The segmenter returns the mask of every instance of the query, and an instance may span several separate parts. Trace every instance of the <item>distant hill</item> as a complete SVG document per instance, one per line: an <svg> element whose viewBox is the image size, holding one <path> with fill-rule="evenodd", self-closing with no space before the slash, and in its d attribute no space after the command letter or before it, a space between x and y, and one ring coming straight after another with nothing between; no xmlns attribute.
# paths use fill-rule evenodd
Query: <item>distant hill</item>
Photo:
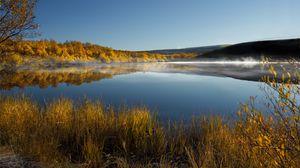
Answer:
<svg viewBox="0 0 300 168"><path fill-rule="evenodd" d="M164 54L168 55L175 54L192 53L202 54L208 52L215 50L220 49L226 46L227 45L215 45L213 46L194 47L189 48L175 49L168 49L154 50L146 51L146 52L158 54Z"/></svg>
<svg viewBox="0 0 300 168"><path fill-rule="evenodd" d="M213 59L211 58L217 59L221 58L230 59L237 59L245 57L251 57L255 59L260 59L262 55L263 55L271 59L281 60L286 59L293 59L300 60L300 39L289 39L287 40L275 40L263 41L249 42L232 45L222 48L217 49L203 54L198 56L197 58L202 59Z"/></svg>

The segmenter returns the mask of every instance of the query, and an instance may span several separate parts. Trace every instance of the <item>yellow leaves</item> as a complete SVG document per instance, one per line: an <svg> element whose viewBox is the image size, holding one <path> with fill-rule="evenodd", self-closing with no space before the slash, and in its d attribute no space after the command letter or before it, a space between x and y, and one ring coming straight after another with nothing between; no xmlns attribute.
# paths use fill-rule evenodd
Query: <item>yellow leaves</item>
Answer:
<svg viewBox="0 0 300 168"><path fill-rule="evenodd" d="M285 81L285 76L286 75L282 74L282 81Z"/></svg>
<svg viewBox="0 0 300 168"><path fill-rule="evenodd" d="M280 95L284 94L284 89L283 91L284 88L282 86L278 88L279 94L282 94Z"/></svg>
<svg viewBox="0 0 300 168"><path fill-rule="evenodd" d="M266 145L270 145L271 143L271 139L269 137L265 136L264 135L265 143Z"/></svg>
<svg viewBox="0 0 300 168"><path fill-rule="evenodd" d="M300 145L295 147L297 148L296 149L299 151L300 151Z"/></svg>
<svg viewBox="0 0 300 168"><path fill-rule="evenodd" d="M249 112L249 108L247 104L244 108L244 110L247 114Z"/></svg>
<svg viewBox="0 0 300 168"><path fill-rule="evenodd" d="M259 145L259 146L263 146L263 140L262 136L258 136L257 140Z"/></svg>
<svg viewBox="0 0 300 168"><path fill-rule="evenodd" d="M273 161L274 165L279 166L279 164L277 160L275 160Z"/></svg>
<svg viewBox="0 0 300 168"><path fill-rule="evenodd" d="M239 128L243 128L243 124L239 123L237 123L237 127Z"/></svg>
<svg viewBox="0 0 300 168"><path fill-rule="evenodd" d="M296 129L292 129L291 132L291 136L292 138L296 138L297 136L297 130ZM299 147L300 147L300 146L299 145Z"/></svg>
<svg viewBox="0 0 300 168"><path fill-rule="evenodd" d="M271 115L269 118L269 121L272 125L273 121L273 117Z"/></svg>
<svg viewBox="0 0 300 168"><path fill-rule="evenodd" d="M259 116L259 122L262 123L263 121L263 117L261 116Z"/></svg>
<svg viewBox="0 0 300 168"><path fill-rule="evenodd" d="M292 92L288 91L286 93L286 98L289 99L291 95L291 93Z"/></svg>
<svg viewBox="0 0 300 168"><path fill-rule="evenodd" d="M264 135L260 135L262 134L258 135L257 140L259 146L262 147L268 147L271 143L271 138L267 137L269 136Z"/></svg>
<svg viewBox="0 0 300 168"><path fill-rule="evenodd" d="M277 146L276 150L280 158L284 158L285 156L285 144L283 143L278 147Z"/></svg>
<svg viewBox="0 0 300 168"><path fill-rule="evenodd" d="M291 76L290 72L287 72L288 77L290 80Z"/></svg>
<svg viewBox="0 0 300 168"><path fill-rule="evenodd" d="M277 77L277 73L274 67L275 66L270 66L269 72L275 76L273 77Z"/></svg>
<svg viewBox="0 0 300 168"><path fill-rule="evenodd" d="M280 153L279 153L282 158L285 156L285 151L283 150L281 150Z"/></svg>
<svg viewBox="0 0 300 168"><path fill-rule="evenodd" d="M296 123L300 123L300 115L295 115L294 114L293 119Z"/></svg>
<svg viewBox="0 0 300 168"><path fill-rule="evenodd" d="M253 120L254 119L248 118L248 123L251 124L252 124Z"/></svg>
<svg viewBox="0 0 300 168"><path fill-rule="evenodd" d="M147 52L136 52L130 51L114 50L110 48L104 47L99 45L87 44L75 41L68 42L62 43L58 43L54 41L41 40L39 41L18 41L20 42L12 41L9 43L4 43L0 50L7 55L18 54L24 57L31 57L54 58L58 58L61 60L71 60L69 61L78 60L97 60L102 61L106 63L115 62L129 62L138 61L142 62L163 61L167 59L167 55L149 53ZM189 58L189 55L184 55L183 58Z"/></svg>

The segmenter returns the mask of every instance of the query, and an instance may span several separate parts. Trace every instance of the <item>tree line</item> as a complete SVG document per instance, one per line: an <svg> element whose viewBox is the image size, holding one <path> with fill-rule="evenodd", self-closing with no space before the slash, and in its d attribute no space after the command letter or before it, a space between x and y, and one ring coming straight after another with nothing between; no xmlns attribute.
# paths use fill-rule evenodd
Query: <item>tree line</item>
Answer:
<svg viewBox="0 0 300 168"><path fill-rule="evenodd" d="M47 58L52 58L64 60L98 60L104 62L139 62L146 61L144 62L153 61L164 61L166 58L166 56L161 54L154 54L146 52L135 52L131 51L115 50L111 48L89 43L84 43L76 41L67 41L63 43L60 43L53 40L42 40L34 41L24 40L20 41L14 40L8 40L3 43L0 46L1 57L8 58L16 59L16 61L24 57Z"/></svg>

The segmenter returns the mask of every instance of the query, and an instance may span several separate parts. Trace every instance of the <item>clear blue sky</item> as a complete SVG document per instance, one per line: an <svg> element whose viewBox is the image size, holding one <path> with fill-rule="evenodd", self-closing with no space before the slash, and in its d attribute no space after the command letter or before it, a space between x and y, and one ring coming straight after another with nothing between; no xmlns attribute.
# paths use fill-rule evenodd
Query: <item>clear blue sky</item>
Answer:
<svg viewBox="0 0 300 168"><path fill-rule="evenodd" d="M77 40L85 42L90 42L119 49L136 50L141 50L171 48L179 48L220 44L229 44L257 40L300 37L300 0L39 0L36 11L37 20L40 25L41 38L46 39L53 39L63 42L67 40Z"/></svg>

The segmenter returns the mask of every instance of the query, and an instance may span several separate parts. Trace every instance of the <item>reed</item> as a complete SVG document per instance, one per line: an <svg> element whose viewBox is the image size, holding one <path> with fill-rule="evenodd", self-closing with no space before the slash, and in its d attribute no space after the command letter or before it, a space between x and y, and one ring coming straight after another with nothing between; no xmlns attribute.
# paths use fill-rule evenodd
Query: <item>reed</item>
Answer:
<svg viewBox="0 0 300 168"><path fill-rule="evenodd" d="M27 157L31 157L40 162L46 163L50 167L78 165L89 167L109 166L120 167L150 167L154 166L165 167L181 166L200 167L253 167L296 166L300 161L299 154L299 144L284 144L285 151L272 152L272 147L276 146L277 141L287 136L282 133L282 137L278 137L280 132L268 135L274 139L263 136L261 142L258 135L262 132L258 126L249 124L249 121L239 120L236 124L223 121L221 117L194 118L190 125L178 124L171 124L167 127L162 127L154 116L145 108L124 108L115 111L112 107L106 108L99 102L86 101L78 105L67 99L61 98L41 107L29 98L24 96L17 98L2 96L0 100L0 141L2 146L11 146L15 152ZM284 162L280 162L269 153L284 157ZM267 119L262 120L266 121L271 122Z"/></svg>

